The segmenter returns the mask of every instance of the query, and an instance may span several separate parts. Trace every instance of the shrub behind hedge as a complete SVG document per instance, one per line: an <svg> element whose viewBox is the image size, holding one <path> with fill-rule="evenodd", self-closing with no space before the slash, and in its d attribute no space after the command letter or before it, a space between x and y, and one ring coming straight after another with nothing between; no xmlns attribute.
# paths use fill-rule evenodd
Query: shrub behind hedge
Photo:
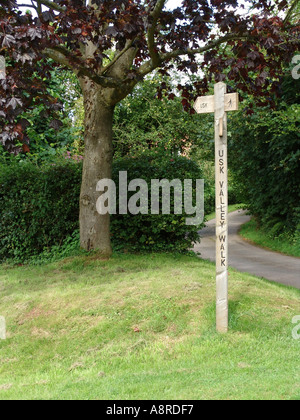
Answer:
<svg viewBox="0 0 300 420"><path fill-rule="evenodd" d="M131 251L183 251L191 247L193 242L199 238L198 233L200 226L186 226L186 215L183 210L183 215L174 215L174 196L172 201L173 192L171 189L171 215L151 215L150 209L148 215L116 215L112 217L111 227L112 235L112 241L115 248L120 249L127 249ZM180 157L173 159L149 154L136 158L123 158L115 161L113 171L113 178L118 186L119 175L119 171L128 171L128 181L135 179L142 179L147 182L149 190L149 206L150 208L151 186L151 179L165 179L169 180L178 179L182 181L184 187L183 179L202 179L203 175L201 169L197 164L186 158ZM213 201L211 195L212 188L207 184L206 211L211 213Z"/></svg>

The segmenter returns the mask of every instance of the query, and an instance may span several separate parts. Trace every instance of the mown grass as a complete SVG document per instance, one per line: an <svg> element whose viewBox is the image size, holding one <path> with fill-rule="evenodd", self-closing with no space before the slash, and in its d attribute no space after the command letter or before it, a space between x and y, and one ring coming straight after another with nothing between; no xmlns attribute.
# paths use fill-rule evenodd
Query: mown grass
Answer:
<svg viewBox="0 0 300 420"><path fill-rule="evenodd" d="M230 331L226 336L215 333L215 274L214 264L189 256L156 255L140 256L122 255L113 257L109 262L81 256L44 266L32 267L19 267L1 266L0 271L0 314L6 317L8 333L7 341L0 341L0 399L239 399L300 399L300 377L299 362L300 340L292 339L292 318L300 313L300 291L272 283L230 270Z"/></svg>
<svg viewBox="0 0 300 420"><path fill-rule="evenodd" d="M256 222L253 218L251 221L242 226L240 231L240 235L244 238L261 247L265 248L291 256L300 257L300 241L292 241L292 240L282 236L279 238L273 238L269 236L267 232L263 229L259 229Z"/></svg>

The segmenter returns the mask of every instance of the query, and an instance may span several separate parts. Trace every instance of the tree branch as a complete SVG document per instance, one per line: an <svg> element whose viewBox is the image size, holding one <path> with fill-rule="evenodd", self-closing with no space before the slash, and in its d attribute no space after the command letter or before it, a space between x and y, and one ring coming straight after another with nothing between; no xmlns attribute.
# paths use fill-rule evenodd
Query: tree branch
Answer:
<svg viewBox="0 0 300 420"><path fill-rule="evenodd" d="M18 7L24 7L33 9L37 11L37 7L33 5L23 4L18 4Z"/></svg>
<svg viewBox="0 0 300 420"><path fill-rule="evenodd" d="M204 47L202 47L198 49L193 49L189 48L182 50L176 50L169 53L164 53L161 57L163 61L167 61L174 58L185 55L192 55L201 54L219 46L223 44L231 41L246 40L250 40L251 38L248 33L243 35L230 34L218 39L213 41L209 43Z"/></svg>
<svg viewBox="0 0 300 420"><path fill-rule="evenodd" d="M160 61L160 57L158 53L155 49L155 32L157 25L158 20L166 2L166 0L157 0L157 2L153 10L150 14L150 16L153 20L151 25L148 30L147 35L147 40L149 52L152 61L154 66L158 65Z"/></svg>
<svg viewBox="0 0 300 420"><path fill-rule="evenodd" d="M42 13L42 6L40 1L38 0L37 1L37 11L38 15L41 15ZM34 6L34 0L31 0L31 2Z"/></svg>
<svg viewBox="0 0 300 420"><path fill-rule="evenodd" d="M160 60L158 64L154 67L152 59L145 63L141 66L138 72L139 76L144 77L155 69L159 67L164 63L170 60L181 56L188 55L194 55L201 54L219 46L230 41L247 40L251 40L251 35L250 37L248 33L243 35L231 34L225 36L216 40L212 41L205 46L198 49L189 48L181 50L176 50L160 55Z"/></svg>
<svg viewBox="0 0 300 420"><path fill-rule="evenodd" d="M55 48L47 48L44 50L44 54L59 64L60 64L71 69L73 69L70 62L66 56L62 52L57 49L59 48L53 49Z"/></svg>
<svg viewBox="0 0 300 420"><path fill-rule="evenodd" d="M134 39L128 42L127 41L125 48L110 61L107 65L107 66L102 69L100 74L103 75L120 59L128 50L132 47L135 40Z"/></svg>
<svg viewBox="0 0 300 420"><path fill-rule="evenodd" d="M284 25L286 25L292 16L295 9L299 3L299 0L294 0L294 1L291 6L284 20Z"/></svg>
<svg viewBox="0 0 300 420"><path fill-rule="evenodd" d="M49 8L58 12L62 12L66 11L66 7L61 6L54 2L50 0L33 0L37 2L40 6L43 5Z"/></svg>
<svg viewBox="0 0 300 420"><path fill-rule="evenodd" d="M48 57L52 59L57 63L69 68L79 77L85 76L89 78L97 84L104 87L109 88L116 88L120 87L121 81L116 78L98 75L88 68L84 66L84 62L80 62L78 58L75 59L78 63L78 66L72 64L68 57L70 55L69 51L62 47L56 47L54 48L47 48L43 51Z"/></svg>

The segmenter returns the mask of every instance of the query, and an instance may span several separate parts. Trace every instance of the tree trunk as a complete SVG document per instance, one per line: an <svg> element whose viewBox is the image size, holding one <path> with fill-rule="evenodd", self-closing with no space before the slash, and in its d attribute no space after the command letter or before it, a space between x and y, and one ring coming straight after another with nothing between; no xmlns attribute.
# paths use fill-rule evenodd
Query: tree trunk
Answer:
<svg viewBox="0 0 300 420"><path fill-rule="evenodd" d="M96 203L100 193L96 191L96 184L102 179L107 178L111 179L112 173L112 159L113 155L112 132L114 106L110 105L107 99L107 90L83 78L81 82L84 97L85 119L85 148L81 191L80 200L80 237L81 247L88 251L93 250L97 250L105 257L110 257L112 253L110 234L110 215L100 215L96 209Z"/></svg>

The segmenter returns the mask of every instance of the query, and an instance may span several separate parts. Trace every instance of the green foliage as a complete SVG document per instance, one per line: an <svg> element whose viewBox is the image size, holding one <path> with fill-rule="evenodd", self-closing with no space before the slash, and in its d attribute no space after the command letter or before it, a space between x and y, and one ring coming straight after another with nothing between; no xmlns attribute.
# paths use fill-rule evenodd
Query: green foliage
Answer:
<svg viewBox="0 0 300 420"><path fill-rule="evenodd" d="M189 157L200 164L206 183L206 205L210 212L214 206L214 184L215 180L214 161L214 115L196 114L192 115L184 111L180 96L174 96L172 100L164 95L161 100L157 98L157 92L156 88L159 78L158 74L155 78L146 80L137 87L134 92L125 99L116 107L114 123L114 137L115 157L134 156L132 157L144 156L144 153L156 152L166 160L180 155ZM238 203L237 187L230 178L229 197L229 203L234 204Z"/></svg>
<svg viewBox="0 0 300 420"><path fill-rule="evenodd" d="M251 221L245 224L242 228L240 232L241 236L259 246L270 249L274 251L283 253L291 256L300 257L300 230L298 230L298 234L294 235L288 232L283 233L278 236L276 234L277 226L276 228L276 224L273 229L269 229L259 228L257 223L253 218Z"/></svg>
<svg viewBox="0 0 300 420"><path fill-rule="evenodd" d="M239 198L243 201L262 226L269 230L271 237L277 237L283 233L293 233L299 231L300 221L300 201L299 178L300 144L299 124L300 120L300 105L296 104L285 106L276 111L266 109L256 110L252 116L245 117L237 116L234 120L234 141L231 145L231 166L235 174L235 178L240 186L241 194Z"/></svg>
<svg viewBox="0 0 300 420"><path fill-rule="evenodd" d="M26 259L26 263L33 265L41 265L51 263L63 259L83 255L87 255L91 254L80 248L80 234L78 228L74 233L70 235L59 245L54 245L50 247L44 248L43 252L37 255L33 255Z"/></svg>
<svg viewBox="0 0 300 420"><path fill-rule="evenodd" d="M171 197L171 215L151 215L149 209L149 215L116 215L112 217L112 225L111 227L113 244L115 249L149 252L156 251L186 251L198 237L198 233L200 226L187 226L185 220L187 216L183 210L183 215L174 215L174 197L172 192ZM187 179L202 179L203 175L201 170L197 164L187 158L179 157L171 159L154 152L146 154L138 158L123 158L116 160L114 164L113 178L118 186L119 180L119 171L128 171L128 180L137 179L143 179L147 182L149 189L149 208L150 210L151 184L151 179L165 179L169 180L178 179L182 180ZM207 184L206 191L206 209L207 213L211 213L213 200L211 186Z"/></svg>
<svg viewBox="0 0 300 420"><path fill-rule="evenodd" d="M45 162L54 161L61 152L61 150L72 149L76 148L76 144L82 142L83 134L81 128L81 121L77 121L77 104L81 95L81 89L77 77L72 72L54 67L50 70L51 78L42 80L47 84L47 93L54 98L54 104L51 105L46 102L35 100L30 110L21 114L22 122L26 128L24 133L29 142L28 147L20 145L22 151L15 159L22 160L29 158L39 163ZM0 154L7 156L2 145L0 145ZM34 73L33 76L40 82L39 76ZM52 64L51 59L48 63ZM55 110L55 119L53 114Z"/></svg>
<svg viewBox="0 0 300 420"><path fill-rule="evenodd" d="M157 76L152 79L146 80L137 87L132 94L127 97L116 107L114 121L114 144L116 157L131 156L136 156L150 150L157 150L165 155L174 156L180 154L184 156L192 156L195 158L203 157L203 152L211 149L213 134L213 119L205 115L192 115L184 111L182 104L182 99L174 87L174 93L171 100L168 96L163 96L161 100L157 97L157 86L161 81L161 77Z"/></svg>
<svg viewBox="0 0 300 420"><path fill-rule="evenodd" d="M48 160L53 156L58 148L71 147L76 138L79 133L77 128L73 123L72 119L77 98L81 95L79 83L75 75L71 71L54 68L51 72L51 77L48 82L48 93L57 100L57 106L59 111L58 116L60 119L58 127L53 121L46 105L42 104L33 108L31 112L23 115L30 124L26 131L30 141L30 155L38 157L41 161Z"/></svg>
<svg viewBox="0 0 300 420"><path fill-rule="evenodd" d="M70 159L65 158L50 164L38 166L29 161L18 162L13 158L0 164L0 261L9 259L19 263L26 261L36 264L55 260L80 253L78 228L79 210L79 199L82 169L82 165ZM166 216L156 215L116 215L112 216L112 237L115 250L124 250L150 252L154 250L159 251L186 251L198 237L199 226L186 226L185 219L186 215L171 215ZM150 179L202 179L202 172L198 166L188 159L182 157L173 159L153 153L136 159L130 158L117 159L114 164L114 172L113 177L118 186L119 171L128 171L128 180L139 178L145 179L151 186ZM213 208L213 188L207 183L206 188L206 212L210 213ZM174 204L171 200L171 210Z"/></svg>
<svg viewBox="0 0 300 420"><path fill-rule="evenodd" d="M8 164L0 164L0 260L13 259L20 262L44 252L49 253L54 246L68 245L68 237L78 230L79 207L78 203L81 179L81 166L70 160L60 163L39 167L29 162L17 163L14 159Z"/></svg>

